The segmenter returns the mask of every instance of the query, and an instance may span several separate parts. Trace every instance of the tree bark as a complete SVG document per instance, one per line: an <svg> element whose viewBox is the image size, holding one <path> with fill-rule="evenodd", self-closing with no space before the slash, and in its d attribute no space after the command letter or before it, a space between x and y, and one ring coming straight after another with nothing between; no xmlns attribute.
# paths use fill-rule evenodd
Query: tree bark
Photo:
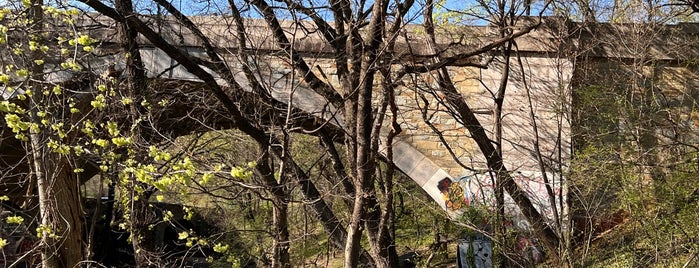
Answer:
<svg viewBox="0 0 699 268"><path fill-rule="evenodd" d="M134 190L132 190L129 203L129 217L131 242L134 252L135 261L138 268L151 267L157 267L160 260L158 256L155 255L155 239L152 233L149 229L150 224L155 221L155 216L150 210L148 200L151 195L147 193L139 194Z"/></svg>
<svg viewBox="0 0 699 268"><path fill-rule="evenodd" d="M275 196L273 200L274 205L273 212L274 240L274 250L273 254L274 258L272 267L276 267L287 268L291 267L289 249L290 247L290 243L288 227L288 201Z"/></svg>
<svg viewBox="0 0 699 268"><path fill-rule="evenodd" d="M256 166L257 170L269 192L272 193L273 213L273 253L272 267L279 268L277 267L286 268L291 267L289 250L290 246L290 240L288 226L288 206L289 194L285 185L278 183L274 176L273 168L270 164L269 157L271 157L267 147L258 143L258 147L260 154L259 160Z"/></svg>
<svg viewBox="0 0 699 268"><path fill-rule="evenodd" d="M29 134L33 171L37 185L39 204L40 223L43 228L41 234L41 247L42 267L48 268L61 267L74 267L83 259L83 235L82 210L80 202L78 183L66 158L55 153L44 145L48 139L48 130L38 132L32 129ZM30 25L32 33L39 37L44 30L43 0L32 0L28 15L30 20L35 21ZM34 64L32 68L32 81L44 81L44 65ZM36 110L40 105L44 105L45 96L38 95L31 98L30 105L31 110ZM32 82L31 86L34 91L41 92L43 87L40 83ZM37 60L42 60L41 52L37 51L32 53L32 59ZM36 115L32 115L31 121L41 126L40 120Z"/></svg>
<svg viewBox="0 0 699 268"><path fill-rule="evenodd" d="M147 190L140 192L135 189L139 187L148 187L138 182L132 177L126 190L130 196L128 206L132 247L134 251L135 262L137 267L155 267L159 261L155 255L156 251L156 243L149 227L155 220L154 216L149 205L149 199L152 192ZM119 23L119 38L123 52L128 55L125 68L126 78L126 86L129 97L133 100L146 99L146 76L137 41L137 32L126 23ZM137 141L142 137L138 134L141 130L140 122L140 112L137 105L141 101L133 101L129 104L128 121L132 126L132 138ZM124 16L134 16L132 0L115 0L115 9ZM135 148L134 153L130 153L128 157L139 158L143 157Z"/></svg>

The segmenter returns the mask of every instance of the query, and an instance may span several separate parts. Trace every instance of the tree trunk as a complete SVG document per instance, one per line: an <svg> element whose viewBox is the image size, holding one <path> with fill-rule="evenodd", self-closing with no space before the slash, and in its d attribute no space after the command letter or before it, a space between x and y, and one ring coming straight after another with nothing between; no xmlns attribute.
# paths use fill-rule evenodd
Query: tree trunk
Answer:
<svg viewBox="0 0 699 268"><path fill-rule="evenodd" d="M372 102L374 79L377 69L378 48L383 42L384 21L387 5L386 1L380 0L373 3L372 16L367 29L368 38L363 51L353 51L355 57L362 56L360 73L352 73L360 82L356 99L356 114L345 114L345 118L354 116L356 125L354 136L356 143L356 158L350 158L350 162L354 160L356 170L355 183L355 202L348 230L348 239L345 248L345 267L357 267L361 238L361 221L366 219L367 228L372 228L371 232L375 232L378 224L378 218L381 208L376 199L374 180L376 161L375 155L378 150L373 144L378 138L378 133L373 133L374 120ZM381 259L380 248L371 247L375 259ZM353 37L351 42L356 43L364 42L361 38ZM376 243L369 243L373 246L381 247ZM346 89L349 93L353 89Z"/></svg>
<svg viewBox="0 0 699 268"><path fill-rule="evenodd" d="M507 237L507 231L505 225L505 192L502 179L495 177L494 189L496 205L496 219L494 229L494 234L495 240L498 244L496 255L497 261L500 267L507 267L512 265L506 255L511 247L510 242ZM512 42L507 42L501 46L504 64L501 71L502 75L497 93L494 100L494 128L495 150L497 154L502 155L503 135L502 137L503 125L502 121L503 115L503 107L510 74L510 61L512 50ZM506 30L508 25L504 17L498 26L500 38L504 38L507 35ZM505 13L504 6L498 11L504 15ZM501 171L495 171L496 174ZM490 173L492 179L493 173Z"/></svg>
<svg viewBox="0 0 699 268"><path fill-rule="evenodd" d="M135 261L138 268L151 267L157 267L160 260L159 257L154 255L155 251L155 238L149 230L149 225L155 221L154 214L150 212L149 204L148 200L151 194L145 193L139 196L134 189L131 193L129 205L129 214L131 242L134 252Z"/></svg>
<svg viewBox="0 0 699 268"><path fill-rule="evenodd" d="M366 213L367 204L370 198L375 198L375 193L373 193L373 178L374 164L372 159L371 146L371 128L372 124L371 115L371 88L363 87L362 91L359 95L359 103L357 111L357 154L356 165L358 169L357 176L355 179L355 199L347 235L348 239L345 248L345 267L356 267L358 263L358 258L362 233L361 225ZM377 209L375 206L370 209Z"/></svg>
<svg viewBox="0 0 699 268"><path fill-rule="evenodd" d="M290 244L288 226L288 205L287 200L275 197L273 201L274 205L273 210L274 242L273 263L272 267L289 268L291 267L289 250Z"/></svg>
<svg viewBox="0 0 699 268"><path fill-rule="evenodd" d="M271 155L268 150L268 146L258 143L259 156L257 165L255 167L262 179L267 190L273 195L272 199L273 207L273 254L272 267L277 268L286 268L291 267L289 251L290 245L290 240L288 226L288 207L289 193L284 182L278 183L276 179L270 161ZM281 176L289 176L286 172ZM285 160L290 162L290 159ZM286 166L286 163L281 164Z"/></svg>
<svg viewBox="0 0 699 268"><path fill-rule="evenodd" d="M42 267L48 268L59 267L74 267L82 260L83 256L82 230L83 226L78 184L66 159L58 154L54 153L44 145L48 138L48 130L38 132L33 129L29 132L33 171L37 185L41 231L41 247ZM31 24L31 31L38 36L43 32L43 0L32 0L28 17L35 22ZM44 70L43 65L35 64L32 69L32 81L44 81ZM30 106L33 110L36 106L44 105L42 96L31 97ZM31 87L37 92L42 92L42 84L32 82ZM32 59L37 60L42 60L41 52L37 51L32 53ZM32 115L31 121L40 126L40 120L36 115Z"/></svg>
<svg viewBox="0 0 699 268"><path fill-rule="evenodd" d="M36 141L42 136L34 133L31 138L34 171L37 181L37 187L39 198L41 225L46 227L42 232L42 248L41 252L42 260L42 267L75 267L83 258L83 233L82 210L80 202L78 183L74 176L71 176L72 170L63 157L51 156ZM53 157L59 161L48 160Z"/></svg>
<svg viewBox="0 0 699 268"><path fill-rule="evenodd" d="M156 243L149 227L155 220L154 216L149 206L149 198L152 192L146 190L141 192L136 190L137 187L145 187L138 182L132 177L126 190L127 194L130 196L128 204L131 237L131 241L134 252L135 261L137 267L155 267L160 260L153 255L156 253ZM137 141L142 137L139 134L142 129L139 125L140 112L137 103L140 103L139 99L145 98L146 93L146 78L137 40L137 32L126 23L119 23L119 35L122 51L127 54L125 67L126 79L125 83L129 97L133 100L129 106L128 117L131 120L125 120L132 125L132 138ZM133 3L129 0L115 0L115 9L124 16L133 16ZM128 157L137 158L146 157L138 154L138 149L134 149L134 153L130 153Z"/></svg>
<svg viewBox="0 0 699 268"><path fill-rule="evenodd" d="M448 103L454 107L463 121L465 126L473 137L486 159L489 169L497 172L497 179L501 182L504 189L508 192L532 226L536 235L546 247L549 252L554 253L558 252L558 238L556 234L546 222L544 217L538 212L524 192L515 182L503 164L502 156L496 152L492 144L485 131L469 107L458 92L454 88L444 87Z"/></svg>
<svg viewBox="0 0 699 268"><path fill-rule="evenodd" d="M48 179L44 169L45 164L42 157L43 153L38 141L40 136L37 134L31 134L30 137L32 148L33 164L34 168L33 172L36 178L39 201L40 218L41 226L48 227L52 227L52 208L51 197L49 193L49 188L51 183ZM56 242L55 239L51 238L46 230L41 232L41 253L42 267L46 268L59 267L57 257L56 259L53 254L57 254L55 246Z"/></svg>

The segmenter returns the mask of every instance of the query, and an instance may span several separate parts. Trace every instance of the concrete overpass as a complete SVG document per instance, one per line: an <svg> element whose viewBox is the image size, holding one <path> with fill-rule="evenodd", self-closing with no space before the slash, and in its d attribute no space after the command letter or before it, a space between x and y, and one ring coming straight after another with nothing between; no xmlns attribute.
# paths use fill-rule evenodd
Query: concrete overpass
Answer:
<svg viewBox="0 0 699 268"><path fill-rule="evenodd" d="M513 70L508 83L508 96L504 105L504 137L503 152L506 163L517 175L520 185L530 193L542 212L551 213L538 164L534 156L531 142L535 139L528 108L532 106L537 116L539 143L548 156L558 151L566 164L570 154L570 119L565 111L570 105L570 82L573 71L572 60L556 54L563 44L557 38L560 20L545 20L541 28L518 39L523 57L524 68ZM431 198L452 215L458 215L465 205L456 209L448 208L439 185L447 179L461 186L469 203L492 204L492 180L487 171L484 159L466 131L434 94L429 91L430 76L415 76L413 81L406 81L396 94L396 99L401 115L399 122L405 131L393 143L395 165L422 188ZM343 128L344 119L326 99L303 84L276 45L263 20L247 20L246 30L256 58L254 63L244 63L234 53L239 46L232 19L221 16L192 18L217 49L218 53L232 70L236 81L248 92L253 92L241 68L241 64L249 64L255 68L257 78L275 99L326 120L338 128ZM453 62L449 69L459 90L478 111L481 122L492 130L492 94L500 83L503 63L496 57L487 69L463 67L464 62L487 62L489 54ZM288 21L283 23L290 39L294 40L295 52L303 55L317 75L336 88L340 88L332 57L331 48L317 31L300 29L313 29L313 25L304 21L301 26ZM195 82L200 81L164 52L149 45L148 41L143 38L141 51L148 76L154 78ZM470 27L442 33L439 41L445 55L455 55L487 44L495 38L496 30L489 27ZM399 64L428 59L430 54L420 34L419 26L409 26L404 29L407 39L399 41L394 56ZM206 53L200 41L175 21L160 21L159 34L191 55L203 57ZM109 46L116 43L115 35L110 28L102 28L91 33ZM101 58L102 64L92 64L101 68L120 61L118 57ZM227 86L225 79L210 71L220 85ZM419 96L427 96L429 104L421 103ZM554 188L560 190L562 181L556 179ZM461 44L454 46L446 45L461 39ZM523 21L522 27L538 21ZM513 202L510 207L513 214L517 210ZM114 22L103 20L106 25Z"/></svg>

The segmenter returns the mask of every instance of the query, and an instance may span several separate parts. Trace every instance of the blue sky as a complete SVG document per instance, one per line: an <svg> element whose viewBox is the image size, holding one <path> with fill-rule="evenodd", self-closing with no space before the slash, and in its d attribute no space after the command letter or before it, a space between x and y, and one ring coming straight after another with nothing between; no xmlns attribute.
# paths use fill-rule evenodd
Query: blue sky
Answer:
<svg viewBox="0 0 699 268"><path fill-rule="evenodd" d="M443 0L441 4L442 9L435 12L435 15L444 18L448 17L450 22L456 22L470 24L482 24L486 23L471 14L477 14L486 15L482 8L478 8L478 1L448 0ZM184 13L189 15L206 14L224 14L228 13L228 1L214 0L175 0L170 3L179 8ZM406 20L415 23L422 23L422 9L424 6L424 0L417 0L412 8L410 13L406 16ZM154 14L158 13L158 7L153 1L147 0L133 0L138 12ZM327 7L329 1L323 1L311 0L316 6ZM318 11L321 16L332 19L331 13L326 9ZM85 4L72 0L68 3L82 9L86 9ZM532 14L536 14L540 9L540 2L534 2L532 9ZM260 17L253 12L248 12L247 15L251 17ZM520 14L522 12L521 3L517 8ZM270 1L270 3L279 5L281 3L274 1ZM290 19L289 13L281 15ZM371 1L367 1L365 9L370 5ZM359 3L355 0L354 3ZM241 3L243 1L236 1Z"/></svg>

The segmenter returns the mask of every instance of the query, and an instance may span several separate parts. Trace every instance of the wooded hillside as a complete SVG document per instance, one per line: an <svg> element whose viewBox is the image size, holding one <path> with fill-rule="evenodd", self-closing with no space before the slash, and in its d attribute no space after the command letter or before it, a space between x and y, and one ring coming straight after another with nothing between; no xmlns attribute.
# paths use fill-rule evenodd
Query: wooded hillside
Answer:
<svg viewBox="0 0 699 268"><path fill-rule="evenodd" d="M699 128L696 3L691 1L629 2L551 0L542 2L512 0L480 1L321 1L267 0L174 2L164 0L64 1L27 0L2 2L0 10L0 206L0 264L9 267L99 267L108 266L161 267L187 266L204 267L364 267L455 266L457 246L473 236L491 241L493 251L486 263L499 267L550 266L690 267L699 265Z"/></svg>

